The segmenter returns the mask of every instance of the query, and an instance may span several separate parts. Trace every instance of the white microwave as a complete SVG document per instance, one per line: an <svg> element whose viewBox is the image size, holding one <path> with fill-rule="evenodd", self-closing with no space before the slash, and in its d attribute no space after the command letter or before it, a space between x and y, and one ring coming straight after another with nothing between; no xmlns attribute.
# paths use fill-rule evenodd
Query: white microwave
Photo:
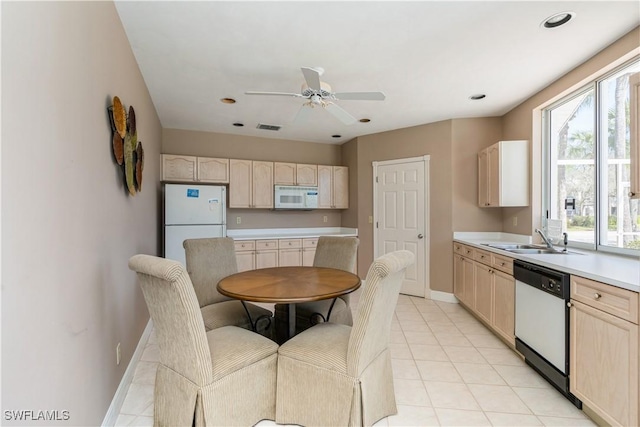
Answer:
<svg viewBox="0 0 640 427"><path fill-rule="evenodd" d="M275 185L274 190L274 205L275 209L294 209L309 210L318 208L318 188L315 186L302 186L280 185Z"/></svg>

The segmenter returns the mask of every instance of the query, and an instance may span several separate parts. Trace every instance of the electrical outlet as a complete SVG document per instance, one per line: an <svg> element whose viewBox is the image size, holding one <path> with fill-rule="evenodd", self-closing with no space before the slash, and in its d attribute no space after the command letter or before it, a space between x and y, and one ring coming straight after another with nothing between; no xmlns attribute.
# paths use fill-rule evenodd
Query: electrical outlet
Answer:
<svg viewBox="0 0 640 427"><path fill-rule="evenodd" d="M512 219L512 224L513 226L517 226L518 222L518 217L516 216L515 215Z"/></svg>
<svg viewBox="0 0 640 427"><path fill-rule="evenodd" d="M116 347L116 364L119 365L121 360L121 345L119 342Z"/></svg>
<svg viewBox="0 0 640 427"><path fill-rule="evenodd" d="M323 216L323 222L326 223L328 222L328 218L325 214L325 216Z"/></svg>
<svg viewBox="0 0 640 427"><path fill-rule="evenodd" d="M239 217L236 217L236 224L241 224L241 217L237 216Z"/></svg>
<svg viewBox="0 0 640 427"><path fill-rule="evenodd" d="M369 224L372 224L373 222L373 216L369 216L368 220Z"/></svg>

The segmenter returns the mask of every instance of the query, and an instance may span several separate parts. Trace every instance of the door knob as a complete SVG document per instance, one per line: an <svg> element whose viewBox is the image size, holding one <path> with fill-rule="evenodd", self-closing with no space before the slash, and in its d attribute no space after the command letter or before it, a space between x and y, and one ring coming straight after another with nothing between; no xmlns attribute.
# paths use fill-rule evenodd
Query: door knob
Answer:
<svg viewBox="0 0 640 427"><path fill-rule="evenodd" d="M423 234L418 234L417 238L418 236L418 239L422 239L424 237Z"/></svg>

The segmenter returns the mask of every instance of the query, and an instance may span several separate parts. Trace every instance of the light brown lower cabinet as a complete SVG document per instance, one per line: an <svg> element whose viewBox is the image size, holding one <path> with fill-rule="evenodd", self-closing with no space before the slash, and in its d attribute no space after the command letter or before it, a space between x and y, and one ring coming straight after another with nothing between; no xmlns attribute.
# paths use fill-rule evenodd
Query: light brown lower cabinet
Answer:
<svg viewBox="0 0 640 427"><path fill-rule="evenodd" d="M639 362L638 294L587 279L572 276L571 290L572 296L570 314L570 391L607 423L613 426L638 426L640 421L639 392Z"/></svg>
<svg viewBox="0 0 640 427"><path fill-rule="evenodd" d="M514 277L499 271L494 271L493 276L493 315L492 324L494 331L501 336L507 341L515 345L515 282Z"/></svg>
<svg viewBox="0 0 640 427"><path fill-rule="evenodd" d="M491 268L481 263L475 262L474 264L475 280L475 311L478 316L488 324L492 324L493 298L492 285L493 277Z"/></svg>
<svg viewBox="0 0 640 427"><path fill-rule="evenodd" d="M474 290L474 263L472 260L461 255L455 254L454 257L454 295L464 304L470 308L473 308L475 303Z"/></svg>

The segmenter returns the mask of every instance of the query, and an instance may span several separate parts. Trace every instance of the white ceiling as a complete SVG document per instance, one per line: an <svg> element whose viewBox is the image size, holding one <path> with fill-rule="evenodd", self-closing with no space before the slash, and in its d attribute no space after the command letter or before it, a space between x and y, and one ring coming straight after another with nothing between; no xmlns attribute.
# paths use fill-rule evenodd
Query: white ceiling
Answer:
<svg viewBox="0 0 640 427"><path fill-rule="evenodd" d="M185 129L274 138L340 144L358 136L454 118L500 116L546 86L640 24L640 1L525 1L319 2L256 2L116 1L116 7L164 128ZM386 93L386 101L337 101L340 106L357 118L371 118L371 123L346 126L325 111L315 108L312 120L303 125L291 123L305 100L300 98L244 95L245 91L299 92L303 80L300 67L324 67L323 79L336 92L380 91ZM545 18L562 11L574 11L577 16L562 28L544 29L539 25ZM283 125L279 132L255 129L258 123ZM480 93L488 95L481 101L471 101L468 96ZM232 105L219 102L224 96L238 100ZM242 122L245 127L233 127L233 122Z"/></svg>

